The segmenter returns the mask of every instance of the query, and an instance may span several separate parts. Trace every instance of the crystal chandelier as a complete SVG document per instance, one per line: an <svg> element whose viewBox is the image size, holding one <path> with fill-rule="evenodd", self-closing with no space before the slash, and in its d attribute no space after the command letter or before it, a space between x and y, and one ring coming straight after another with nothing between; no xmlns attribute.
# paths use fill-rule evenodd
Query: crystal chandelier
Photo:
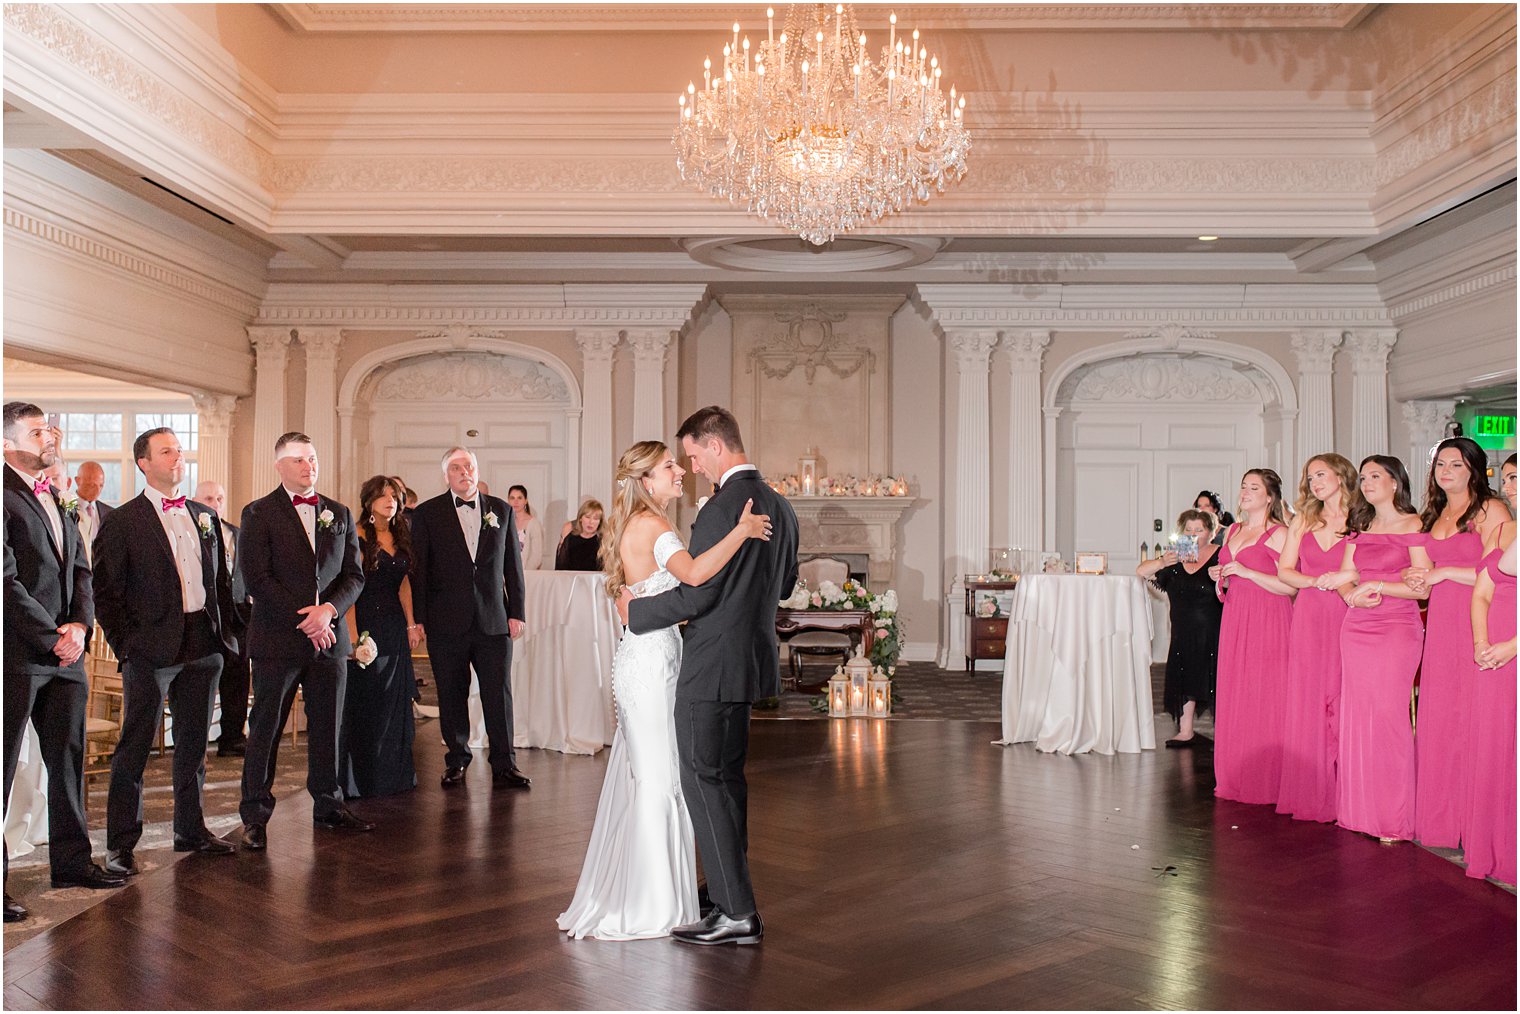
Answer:
<svg viewBox="0 0 1520 1014"><path fill-rule="evenodd" d="M681 177L798 233L804 240L821 245L850 230L923 201L963 176L970 141L963 124L964 97L941 91L942 66L920 41L918 29L899 37L895 14L891 15L888 41L876 63L846 4L791 6L779 39L775 34L774 9L767 9L767 38L753 50L737 22L718 68L705 59L703 87L690 83L678 101L678 125L673 140Z"/></svg>

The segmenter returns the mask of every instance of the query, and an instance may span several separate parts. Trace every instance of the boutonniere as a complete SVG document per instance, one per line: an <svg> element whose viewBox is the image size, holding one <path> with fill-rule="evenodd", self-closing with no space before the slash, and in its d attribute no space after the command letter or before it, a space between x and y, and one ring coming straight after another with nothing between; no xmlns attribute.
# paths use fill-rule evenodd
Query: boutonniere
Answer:
<svg viewBox="0 0 1520 1014"><path fill-rule="evenodd" d="M490 528L499 528L499 520L494 511L487 511L483 518L485 525Z"/></svg>
<svg viewBox="0 0 1520 1014"><path fill-rule="evenodd" d="M71 490L57 494L59 507L71 517L77 520L79 505L79 501L78 494Z"/></svg>
<svg viewBox="0 0 1520 1014"><path fill-rule="evenodd" d="M214 524L214 520L211 515L202 513L197 516L197 522L202 539L210 540L213 536Z"/></svg>
<svg viewBox="0 0 1520 1014"><path fill-rule="evenodd" d="M710 496L701 496L696 503L696 512L699 514L702 509L710 499Z"/></svg>
<svg viewBox="0 0 1520 1014"><path fill-rule="evenodd" d="M317 518L317 526L321 529L328 529L333 527L335 519L331 509L323 509L319 514Z"/></svg>

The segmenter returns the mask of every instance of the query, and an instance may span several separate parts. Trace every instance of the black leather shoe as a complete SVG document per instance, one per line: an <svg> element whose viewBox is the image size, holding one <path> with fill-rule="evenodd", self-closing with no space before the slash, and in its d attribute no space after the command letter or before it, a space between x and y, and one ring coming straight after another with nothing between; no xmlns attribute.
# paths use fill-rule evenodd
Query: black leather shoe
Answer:
<svg viewBox="0 0 1520 1014"><path fill-rule="evenodd" d="M106 857L103 867L106 873L118 877L130 877L138 874L140 870L135 861L133 849L129 848L125 848L117 850L107 850Z"/></svg>
<svg viewBox="0 0 1520 1014"><path fill-rule="evenodd" d="M495 774L493 778L494 784L516 789L527 789L531 787L531 780L514 766L506 770Z"/></svg>
<svg viewBox="0 0 1520 1014"><path fill-rule="evenodd" d="M236 853L236 846L211 835L208 830L200 839L175 838L173 848L175 852L195 852L210 855L224 855Z"/></svg>
<svg viewBox="0 0 1520 1014"><path fill-rule="evenodd" d="M314 817L313 821L316 826L336 830L364 832L373 830L376 825L372 822L362 820L346 808L342 808L322 817Z"/></svg>
<svg viewBox="0 0 1520 1014"><path fill-rule="evenodd" d="M246 744L234 744L236 745L218 746L217 753L217 757L242 757L246 756Z"/></svg>
<svg viewBox="0 0 1520 1014"><path fill-rule="evenodd" d="M18 922L24 919L29 915L29 911L22 905L16 902L7 892L4 896L4 923Z"/></svg>
<svg viewBox="0 0 1520 1014"><path fill-rule="evenodd" d="M445 787L450 787L463 784L465 777L465 768L461 767L451 767L447 768L441 780L441 784Z"/></svg>
<svg viewBox="0 0 1520 1014"><path fill-rule="evenodd" d="M696 923L674 928L671 932L672 937L680 942L703 945L718 945L725 944L750 945L759 943L763 935L763 925L757 913L742 919L732 919L716 908L707 917Z"/></svg>
<svg viewBox="0 0 1520 1014"><path fill-rule="evenodd" d="M1191 749L1195 743L1195 738L1191 738L1186 740L1170 739L1165 742L1165 749Z"/></svg>
<svg viewBox="0 0 1520 1014"><path fill-rule="evenodd" d="M242 834L242 844L244 849L251 850L264 850L267 846L267 838L266 829L263 824L245 824Z"/></svg>
<svg viewBox="0 0 1520 1014"><path fill-rule="evenodd" d="M60 876L54 875L51 882L53 888L71 888L76 887L96 889L106 889L123 887L127 881L125 877L108 873L96 864L90 863L85 869L77 873Z"/></svg>

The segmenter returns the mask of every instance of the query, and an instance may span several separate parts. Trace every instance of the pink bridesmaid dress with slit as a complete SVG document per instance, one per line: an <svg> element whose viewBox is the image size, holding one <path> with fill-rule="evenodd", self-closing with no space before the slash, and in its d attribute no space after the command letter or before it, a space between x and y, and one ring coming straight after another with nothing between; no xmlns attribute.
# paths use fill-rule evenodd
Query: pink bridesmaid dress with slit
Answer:
<svg viewBox="0 0 1520 1014"><path fill-rule="evenodd" d="M1477 670L1472 680L1473 690L1469 696L1471 780L1467 797L1465 856L1469 878L1491 877L1512 885L1516 883L1517 850L1516 829L1516 661L1512 659L1497 670ZM1499 644L1516 636L1516 578L1502 573L1497 567L1502 551L1496 549L1482 560L1496 587L1488 612L1488 641Z"/></svg>
<svg viewBox="0 0 1520 1014"><path fill-rule="evenodd" d="M1310 821L1333 822L1336 817L1336 781L1341 683L1341 627L1348 608L1336 589L1322 590L1312 587L1299 590L1295 599L1289 641L1281 782L1276 811ZM1345 539L1336 539L1328 550L1321 549L1313 533L1305 533L1300 544L1297 570L1310 578L1338 570L1344 557Z"/></svg>
<svg viewBox="0 0 1520 1014"><path fill-rule="evenodd" d="M1293 613L1292 598L1270 592L1254 582L1238 575L1228 578L1221 623L1217 670L1214 762L1217 797L1246 803L1271 804L1276 801L1281 778L1285 695L1289 636ZM1250 569L1275 575L1279 553L1265 544L1280 525L1272 525L1253 543L1232 555L1228 535L1217 556L1221 566L1235 559Z"/></svg>
<svg viewBox="0 0 1520 1014"><path fill-rule="evenodd" d="M1462 837L1465 806L1463 797L1468 783L1468 697L1478 670L1472 654L1471 609L1472 586L1449 580L1432 586L1426 611L1426 634L1416 715L1416 782L1415 839L1426 846L1457 848ZM1435 567L1478 567L1482 553L1482 538L1477 532L1460 532L1442 540L1425 533L1422 542Z"/></svg>
<svg viewBox="0 0 1520 1014"><path fill-rule="evenodd" d="M1416 762L1414 735L1410 717L1410 698L1425 636L1416 600L1385 596L1375 608L1348 608L1341 629L1342 668L1337 786L1337 823L1342 827L1380 837L1409 840L1414 832ZM1401 571L1410 565L1409 548L1422 543L1423 534L1353 533L1354 563L1362 582L1398 583Z"/></svg>

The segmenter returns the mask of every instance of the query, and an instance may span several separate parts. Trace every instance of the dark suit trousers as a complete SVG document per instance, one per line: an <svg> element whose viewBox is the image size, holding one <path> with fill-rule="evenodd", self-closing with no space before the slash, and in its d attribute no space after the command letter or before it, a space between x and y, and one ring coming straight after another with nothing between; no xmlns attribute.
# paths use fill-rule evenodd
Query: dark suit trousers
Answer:
<svg viewBox="0 0 1520 1014"><path fill-rule="evenodd" d="M248 718L248 699L251 677L246 642L237 655L225 654L218 689L221 710L218 746L222 749L243 745L246 741L244 728Z"/></svg>
<svg viewBox="0 0 1520 1014"><path fill-rule="evenodd" d="M254 658L252 662L253 701L243 770L240 815L245 824L266 824L275 808L274 785L279 742L298 688L302 691L307 719L307 788L313 799L313 818L325 818L342 807L343 799L338 776L338 739L347 671L346 660L320 657L304 663Z"/></svg>
<svg viewBox="0 0 1520 1014"><path fill-rule="evenodd" d="M185 643L178 662L162 668L127 660L122 664L124 711L121 735L112 759L106 823L108 851L134 848L142 835L143 774L167 697L173 721L174 740L172 770L174 804L173 831L176 838L198 841L207 834L202 806L207 741L214 700L213 693L222 665L222 656L203 613L198 623L187 619Z"/></svg>
<svg viewBox="0 0 1520 1014"><path fill-rule="evenodd" d="M501 773L515 767L513 712L510 677L512 647L509 635L486 635L473 631L456 638L440 638L437 644L429 637L428 651L438 694L441 732L447 749L446 767L466 768L472 759L469 746L470 724L468 709L470 673L472 665L480 686L480 696L489 743L488 761L494 773Z"/></svg>
<svg viewBox="0 0 1520 1014"><path fill-rule="evenodd" d="M5 672L3 700L4 798L7 809L16 771L26 722L31 719L48 775L49 855L53 877L81 875L90 866L91 856L83 799L84 734L88 700L88 685L81 679L65 678L54 672ZM8 850L3 860L8 876Z"/></svg>
<svg viewBox="0 0 1520 1014"><path fill-rule="evenodd" d="M751 703L745 702L694 701L677 699L675 706L675 728L683 794L691 818L710 897L723 913L738 920L757 912L747 861L747 784L743 773L748 746Z"/></svg>

